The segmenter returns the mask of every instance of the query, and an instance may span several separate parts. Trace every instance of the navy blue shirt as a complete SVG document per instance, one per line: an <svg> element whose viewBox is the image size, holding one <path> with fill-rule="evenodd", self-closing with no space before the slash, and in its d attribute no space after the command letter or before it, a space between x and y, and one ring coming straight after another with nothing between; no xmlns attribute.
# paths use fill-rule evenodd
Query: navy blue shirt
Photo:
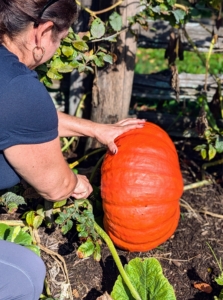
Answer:
<svg viewBox="0 0 223 300"><path fill-rule="evenodd" d="M8 51L5 47L0 45L0 190L11 187L20 182L19 176L5 158L3 150L15 145L24 144L37 144L47 142L55 139L58 135L58 122L57 113L54 104L45 87L39 80L36 72L29 69L23 64L19 62L18 57Z"/></svg>

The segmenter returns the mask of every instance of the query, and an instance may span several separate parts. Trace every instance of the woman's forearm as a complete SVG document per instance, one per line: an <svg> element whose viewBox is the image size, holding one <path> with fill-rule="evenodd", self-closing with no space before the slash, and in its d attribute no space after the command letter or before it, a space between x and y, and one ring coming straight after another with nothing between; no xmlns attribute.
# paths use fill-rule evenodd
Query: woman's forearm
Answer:
<svg viewBox="0 0 223 300"><path fill-rule="evenodd" d="M95 137L94 133L95 123L89 120L84 119L73 116L60 112L58 112L58 116L59 124L58 123L59 136L62 137L82 136Z"/></svg>

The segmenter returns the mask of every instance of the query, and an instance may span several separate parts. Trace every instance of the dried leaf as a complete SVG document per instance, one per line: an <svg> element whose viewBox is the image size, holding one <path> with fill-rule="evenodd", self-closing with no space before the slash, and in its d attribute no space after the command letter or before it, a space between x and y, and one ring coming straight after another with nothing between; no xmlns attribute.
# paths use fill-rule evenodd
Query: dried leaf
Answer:
<svg viewBox="0 0 223 300"><path fill-rule="evenodd" d="M194 285L194 289L195 288L203 292L208 293L208 294L212 292L213 289L212 288L209 284L205 283L195 283Z"/></svg>

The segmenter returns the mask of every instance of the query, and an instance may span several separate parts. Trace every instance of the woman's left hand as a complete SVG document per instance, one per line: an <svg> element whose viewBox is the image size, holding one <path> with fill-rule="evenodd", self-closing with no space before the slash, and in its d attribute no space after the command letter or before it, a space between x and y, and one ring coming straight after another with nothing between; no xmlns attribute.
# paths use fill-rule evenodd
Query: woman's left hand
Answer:
<svg viewBox="0 0 223 300"><path fill-rule="evenodd" d="M141 119L132 118L128 118L120 121L114 124L98 124L95 128L95 138L101 143L107 146L110 151L114 154L118 153L118 149L114 141L118 136L130 130L143 127L145 123L145 120Z"/></svg>

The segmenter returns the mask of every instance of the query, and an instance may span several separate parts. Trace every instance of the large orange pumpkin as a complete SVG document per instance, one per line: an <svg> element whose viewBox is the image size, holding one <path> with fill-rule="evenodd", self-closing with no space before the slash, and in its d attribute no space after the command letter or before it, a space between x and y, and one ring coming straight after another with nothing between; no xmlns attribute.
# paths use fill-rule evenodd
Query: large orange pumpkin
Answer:
<svg viewBox="0 0 223 300"><path fill-rule="evenodd" d="M134 129L118 137L115 141L118 148L118 152L115 156L107 151L102 166L101 189L101 193L103 201L104 219L104 226L106 231L116 246L129 251L147 251L158 246L167 240L174 232L178 224L180 213L179 200L183 191L183 181L177 153L174 145L166 132L158 126L147 121L145 125L142 129Z"/></svg>

